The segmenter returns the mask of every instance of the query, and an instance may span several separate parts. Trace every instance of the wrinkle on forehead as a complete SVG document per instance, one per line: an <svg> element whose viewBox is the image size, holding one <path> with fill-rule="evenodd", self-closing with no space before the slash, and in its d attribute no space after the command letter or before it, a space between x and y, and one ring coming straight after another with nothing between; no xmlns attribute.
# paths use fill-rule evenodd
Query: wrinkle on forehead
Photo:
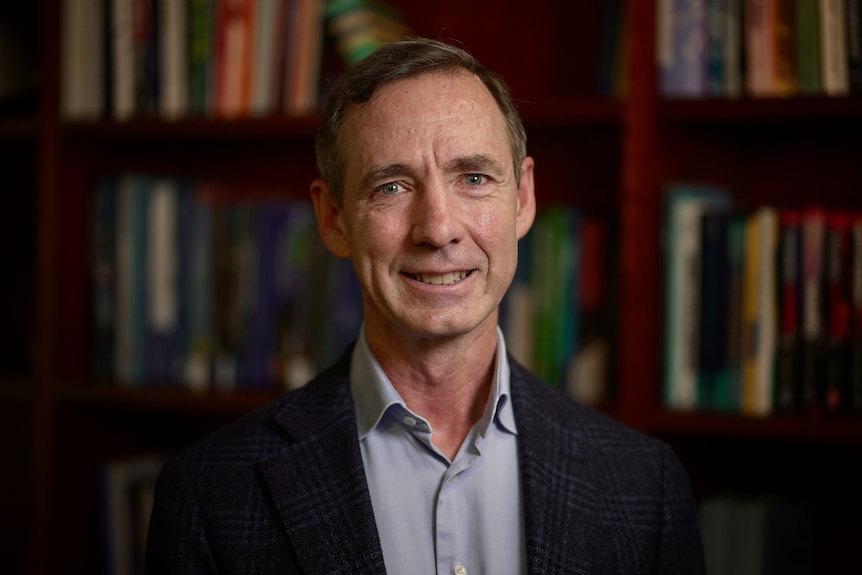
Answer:
<svg viewBox="0 0 862 575"><path fill-rule="evenodd" d="M456 72L440 71L398 80L381 88L367 103L352 106L347 112L351 119L346 124L350 136L347 140L348 154L361 163L381 166L412 161L401 154L420 137L438 152L444 149L453 156L502 155L495 160L507 166L511 154L505 120L493 97L478 77L463 71ZM472 132L467 139L461 129L468 124ZM450 157L438 157L438 163L445 164L450 162ZM473 149L460 149L462 145L478 145ZM354 174L353 179L365 174Z"/></svg>

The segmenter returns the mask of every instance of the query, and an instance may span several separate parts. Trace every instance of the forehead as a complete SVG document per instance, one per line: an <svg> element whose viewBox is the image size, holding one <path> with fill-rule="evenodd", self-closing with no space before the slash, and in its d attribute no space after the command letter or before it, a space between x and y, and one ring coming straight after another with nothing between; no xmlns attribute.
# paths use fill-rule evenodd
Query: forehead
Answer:
<svg viewBox="0 0 862 575"><path fill-rule="evenodd" d="M424 146L433 146L439 149L465 147L481 148L483 153L510 155L506 121L500 108L488 89L477 76L463 70L450 71L436 71L394 81L379 88L368 102L347 107L344 117L345 150L348 160L383 153L406 153Z"/></svg>

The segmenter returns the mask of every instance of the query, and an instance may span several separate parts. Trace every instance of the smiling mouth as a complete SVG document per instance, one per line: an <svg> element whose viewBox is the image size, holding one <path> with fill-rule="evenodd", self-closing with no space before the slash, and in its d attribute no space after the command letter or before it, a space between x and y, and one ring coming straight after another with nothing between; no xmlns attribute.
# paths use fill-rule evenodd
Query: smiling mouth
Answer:
<svg viewBox="0 0 862 575"><path fill-rule="evenodd" d="M462 271L448 272L444 274L431 274L427 273L417 274L407 274L415 280L428 284L435 285L452 285L457 283L469 276L473 271Z"/></svg>

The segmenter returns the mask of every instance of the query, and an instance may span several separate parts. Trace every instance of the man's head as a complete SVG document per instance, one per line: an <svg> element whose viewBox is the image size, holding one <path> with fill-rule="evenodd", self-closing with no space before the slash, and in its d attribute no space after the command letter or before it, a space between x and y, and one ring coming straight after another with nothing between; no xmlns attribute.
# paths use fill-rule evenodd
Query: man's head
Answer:
<svg viewBox="0 0 862 575"><path fill-rule="evenodd" d="M374 53L348 69L339 81L324 107L316 142L316 150L318 169L322 178L329 184L331 191L339 203L343 202L344 153L342 132L345 111L352 105L365 103L382 87L397 80L432 72L455 72L462 70L478 77L494 98L506 121L516 179L520 180L521 163L526 156L526 133L516 106L504 81L466 51L442 42L423 38L415 38L392 43L380 48Z"/></svg>
<svg viewBox="0 0 862 575"><path fill-rule="evenodd" d="M346 83L352 86L377 86L349 90L359 95L345 98L346 88L338 88L324 120L338 127L322 128L322 148L333 153L321 158L323 177L310 185L321 236L334 255L351 259L362 289L366 334L373 347L404 351L405 342L451 341L467 334L496 343L497 308L513 278L517 264L517 242L531 227L535 213L533 162L523 149L521 125L501 82L494 80L495 93L473 69L480 69L485 78L494 78L478 65L428 65L427 53L445 54L449 49L434 42L413 41L418 47L413 53L403 44L390 49L399 53L397 66L384 53L375 54L377 62L351 69ZM392 69L383 83L377 71L368 81L357 75L370 69ZM459 61L474 62L460 51L454 52ZM509 104L510 116L501 109L499 97Z"/></svg>

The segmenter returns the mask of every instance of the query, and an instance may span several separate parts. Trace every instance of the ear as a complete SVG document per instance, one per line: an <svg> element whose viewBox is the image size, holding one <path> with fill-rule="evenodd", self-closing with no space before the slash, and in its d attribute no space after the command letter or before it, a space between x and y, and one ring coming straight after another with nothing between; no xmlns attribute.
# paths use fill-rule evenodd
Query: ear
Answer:
<svg viewBox="0 0 862 575"><path fill-rule="evenodd" d="M350 258L350 249L340 216L341 210L328 184L323 179L316 179L311 183L310 192L316 215L319 234L325 244L332 253L338 257Z"/></svg>
<svg viewBox="0 0 862 575"><path fill-rule="evenodd" d="M516 228L518 240L523 238L530 229L535 219L536 210L534 184L534 160L528 156L522 161L521 168L521 176L520 185L518 189L516 212Z"/></svg>

